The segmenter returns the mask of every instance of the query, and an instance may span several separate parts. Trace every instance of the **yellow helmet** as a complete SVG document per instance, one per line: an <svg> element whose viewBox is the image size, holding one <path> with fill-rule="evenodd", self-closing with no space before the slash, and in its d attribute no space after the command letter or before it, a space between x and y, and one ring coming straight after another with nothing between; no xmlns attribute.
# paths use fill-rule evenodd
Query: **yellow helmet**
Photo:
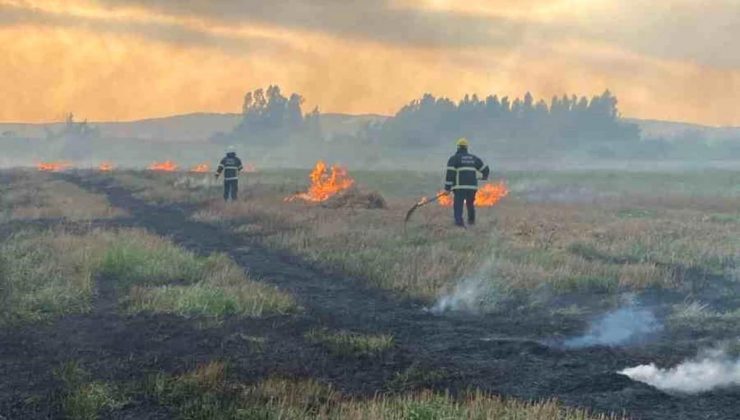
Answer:
<svg viewBox="0 0 740 420"><path fill-rule="evenodd" d="M456 145L458 147L463 147L467 148L469 146L469 142L466 138L462 137L457 140Z"/></svg>

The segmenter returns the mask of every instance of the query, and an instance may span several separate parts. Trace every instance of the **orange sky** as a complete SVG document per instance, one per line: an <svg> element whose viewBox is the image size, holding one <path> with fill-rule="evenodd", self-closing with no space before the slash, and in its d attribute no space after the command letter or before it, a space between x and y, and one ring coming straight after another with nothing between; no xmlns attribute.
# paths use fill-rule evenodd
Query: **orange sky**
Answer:
<svg viewBox="0 0 740 420"><path fill-rule="evenodd" d="M621 0L467 0L286 0L272 3L259 0L0 0L0 121L58 121L67 111L90 120L125 120L192 112L239 112L244 92L273 83L306 96L306 109L318 104L324 112L371 113L391 114L408 101L426 92L456 98L469 93L521 96L529 89L537 98L563 94L595 95L608 88L618 96L624 116L696 122L713 125L740 125L740 52L735 41L740 38L740 0L670 0L652 3Z"/></svg>

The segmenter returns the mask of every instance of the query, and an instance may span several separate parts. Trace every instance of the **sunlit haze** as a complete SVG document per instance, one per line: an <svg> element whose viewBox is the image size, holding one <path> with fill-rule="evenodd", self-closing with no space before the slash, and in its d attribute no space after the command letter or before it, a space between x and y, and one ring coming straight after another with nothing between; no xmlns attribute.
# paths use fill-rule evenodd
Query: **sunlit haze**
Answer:
<svg viewBox="0 0 740 420"><path fill-rule="evenodd" d="M318 104L322 112L394 114L404 103L427 92L456 99L467 93L521 96L528 90L537 98L563 94L594 95L608 88L619 98L621 113L629 117L693 122L712 125L740 125L740 48L740 0L643 2L612 0L497 1L407 0L298 0L280 1L130 0L0 0L0 121L54 121L70 111L89 120L126 120L193 112L240 112L244 92L272 84L304 95L308 109Z"/></svg>

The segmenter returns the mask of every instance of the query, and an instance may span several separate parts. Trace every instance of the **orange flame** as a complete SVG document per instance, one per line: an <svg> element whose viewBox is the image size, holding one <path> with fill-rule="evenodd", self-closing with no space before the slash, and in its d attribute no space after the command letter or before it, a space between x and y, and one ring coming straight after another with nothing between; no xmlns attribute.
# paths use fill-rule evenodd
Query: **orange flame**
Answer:
<svg viewBox="0 0 740 420"><path fill-rule="evenodd" d="M354 184L354 180L349 176L347 170L343 167L337 165L333 165L329 169L323 161L318 161L310 174L311 185L307 192L299 194L286 198L286 201L292 201L298 199L314 202L319 202L324 201L338 193L349 188Z"/></svg>
<svg viewBox="0 0 740 420"><path fill-rule="evenodd" d="M495 205L504 197L508 195L508 189L504 183L498 183L496 184L485 184L477 191L475 202L476 207L491 207ZM438 201L441 206L448 207L453 206L453 199L451 194L440 197Z"/></svg>
<svg viewBox="0 0 740 420"><path fill-rule="evenodd" d="M102 162L101 164L100 162L98 169L102 172L109 172L113 170L114 166L112 163L108 162Z"/></svg>
<svg viewBox="0 0 740 420"><path fill-rule="evenodd" d="M72 165L71 163L63 161L59 161L55 162L41 162L36 164L36 166L39 171L50 172L58 172L63 171L70 168Z"/></svg>
<svg viewBox="0 0 740 420"><path fill-rule="evenodd" d="M210 165L206 163L201 163L191 168L190 171L194 173L206 173L210 171Z"/></svg>
<svg viewBox="0 0 740 420"><path fill-rule="evenodd" d="M156 171L174 172L179 168L173 161L167 160L163 162L155 162L151 164L148 168L149 170Z"/></svg>
<svg viewBox="0 0 740 420"><path fill-rule="evenodd" d="M243 172L248 173L256 173L258 172L255 166L251 164L248 163L244 165L244 167Z"/></svg>

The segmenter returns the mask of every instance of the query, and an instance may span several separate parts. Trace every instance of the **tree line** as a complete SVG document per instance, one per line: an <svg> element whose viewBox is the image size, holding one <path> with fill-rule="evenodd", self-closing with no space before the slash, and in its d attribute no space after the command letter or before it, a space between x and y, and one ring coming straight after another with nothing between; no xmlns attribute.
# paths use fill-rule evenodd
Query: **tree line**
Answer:
<svg viewBox="0 0 740 420"><path fill-rule="evenodd" d="M485 144L550 148L570 148L592 143L620 141L625 142L640 140L638 125L625 122L619 114L616 97L608 91L591 98L564 95L553 97L548 103L541 99L536 101L531 93L527 93L521 98L491 95L481 99L476 95L466 95L458 103L448 98L426 94L402 107L395 115L380 124L369 125L357 137L387 146L426 147L449 143L451 138L466 136ZM304 97L295 93L285 97L278 86L270 86L266 90L258 89L247 93L244 98L241 121L235 129L223 138L258 144L282 143L291 139L316 140L322 138L319 108L304 115L302 108Z"/></svg>

